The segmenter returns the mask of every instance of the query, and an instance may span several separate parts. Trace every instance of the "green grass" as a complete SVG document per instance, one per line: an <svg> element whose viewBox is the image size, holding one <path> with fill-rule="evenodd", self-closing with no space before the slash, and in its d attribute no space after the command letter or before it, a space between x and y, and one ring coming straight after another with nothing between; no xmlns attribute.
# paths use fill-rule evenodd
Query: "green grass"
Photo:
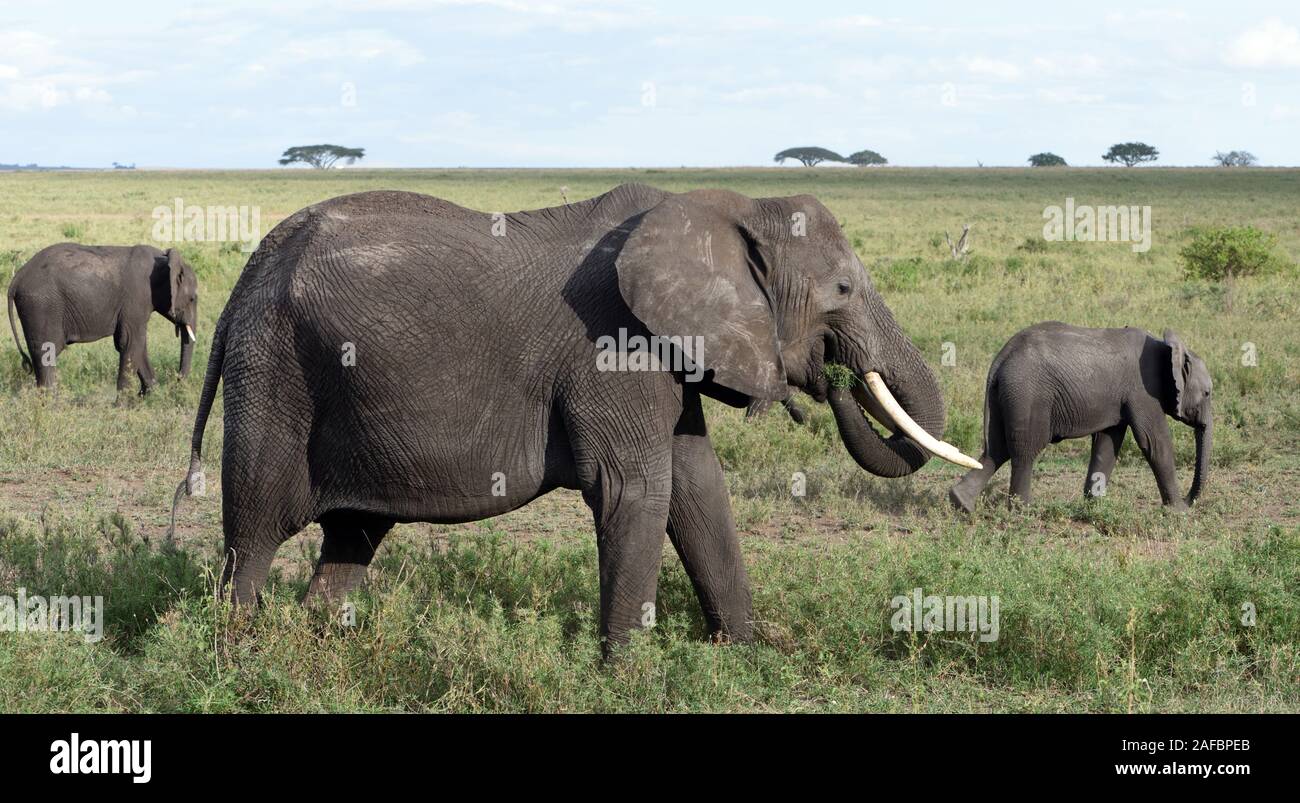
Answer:
<svg viewBox="0 0 1300 803"><path fill-rule="evenodd" d="M195 377L175 380L178 345L169 325L155 317L149 333L159 392L124 408L113 408L116 355L108 341L70 348L61 358L58 397L35 393L7 336L0 337L0 593L104 595L107 638L91 645L75 634L0 634L0 711L284 711L357 710L506 711L1276 711L1300 708L1300 408L1292 392L1300 383L1299 170L833 170L333 171L0 174L0 275L6 279L38 249L56 241L147 243L153 207L173 203L259 206L264 231L306 204L348 192L385 187L425 192L487 211L533 208L598 194L623 181L642 181L671 190L724 186L756 197L811 192L832 210L898 319L937 370L948 406L947 440L978 453L984 378L990 359L1013 332L1038 320L1175 330L1209 365L1216 385L1216 442L1210 487L1193 512L1183 517L1160 509L1153 479L1130 442L1103 500L1081 499L1087 441L1052 446L1039 464L1033 509L1007 509L1001 474L972 518L949 512L944 495L959 470L933 463L911 478L889 481L865 475L843 452L829 410L803 398L810 425L797 428L778 406L757 422L711 403L710 429L727 474L753 584L760 637L754 645L711 646L688 581L671 549L665 552L655 630L639 635L621 662L605 668L598 661L595 548L588 515L576 494L556 493L506 517L464 526L401 525L387 541L355 603L355 625L298 606L320 535L315 526L281 548L266 604L252 618L234 614L213 600L213 576L220 571L220 401L206 432L209 495L182 503L177 550L161 544L173 489L188 465L188 439L212 326L247 256L229 243L182 243L202 282ZM1185 279L1178 254L1198 227L1250 225L1274 235L1287 264L1275 275L1238 279L1232 289ZM983 644L967 633L895 634L888 601L917 587L928 593L999 596L1000 637ZM1046 242L1041 211L1068 198L1079 204L1151 205L1154 244L1142 255L1122 243ZM953 262L942 235L972 223L972 257ZM1192 433L1173 423L1182 485L1190 482ZM807 479L803 497L790 494L796 471ZM1256 625L1242 624L1242 604L1256 607ZM1242 365L1245 344L1253 344L1257 366Z"/></svg>

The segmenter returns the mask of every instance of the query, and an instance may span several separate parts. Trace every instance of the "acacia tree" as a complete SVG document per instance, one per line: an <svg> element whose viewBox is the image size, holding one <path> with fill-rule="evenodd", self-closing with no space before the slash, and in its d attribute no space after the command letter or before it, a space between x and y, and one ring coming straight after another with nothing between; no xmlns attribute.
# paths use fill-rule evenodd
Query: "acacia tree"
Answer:
<svg viewBox="0 0 1300 803"><path fill-rule="evenodd" d="M1258 159L1250 152L1234 150L1226 153L1222 152L1216 152L1212 159L1218 166L1227 167L1246 167L1254 165Z"/></svg>
<svg viewBox="0 0 1300 803"><path fill-rule="evenodd" d="M296 163L303 163L317 169L328 169L341 160L346 164L353 164L357 160L364 157L364 149L325 144L326 145L299 146L288 148L279 160L279 165L288 165Z"/></svg>
<svg viewBox="0 0 1300 803"><path fill-rule="evenodd" d="M805 167L811 167L823 161L846 162L845 158L834 152L824 148L811 146L788 148L775 155L774 162L781 163L787 159L795 159L801 162Z"/></svg>
<svg viewBox="0 0 1300 803"><path fill-rule="evenodd" d="M860 166L886 165L888 162L880 153L870 150L861 150L850 155L847 159L849 163Z"/></svg>
<svg viewBox="0 0 1300 803"><path fill-rule="evenodd" d="M1045 167L1068 166L1065 160L1060 156L1050 152L1045 152L1032 155L1027 160L1032 167Z"/></svg>
<svg viewBox="0 0 1300 803"><path fill-rule="evenodd" d="M1102 156L1103 160L1114 163L1121 163L1128 167L1132 167L1140 163L1155 161L1159 154L1157 149L1144 143L1136 142L1113 144L1107 153Z"/></svg>

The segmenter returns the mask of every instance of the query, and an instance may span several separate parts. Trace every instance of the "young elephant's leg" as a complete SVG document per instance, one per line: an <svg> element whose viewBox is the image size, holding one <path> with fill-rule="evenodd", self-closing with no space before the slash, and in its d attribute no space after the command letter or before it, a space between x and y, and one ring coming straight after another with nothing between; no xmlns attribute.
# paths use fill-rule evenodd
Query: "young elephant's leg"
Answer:
<svg viewBox="0 0 1300 803"><path fill-rule="evenodd" d="M1090 498L1104 496L1121 446L1127 430L1127 424L1121 424L1093 434L1091 454L1088 470L1084 482L1084 496Z"/></svg>
<svg viewBox="0 0 1300 803"><path fill-rule="evenodd" d="M1052 426L1050 406L1028 394L1012 398L1002 422L1008 456L1012 465L1011 488L1012 495L1028 506L1032 501L1031 488L1033 468L1038 456L1052 440Z"/></svg>
<svg viewBox="0 0 1300 803"><path fill-rule="evenodd" d="M1032 501L1031 487L1033 468L1039 451L1031 454L1016 455L1012 457L1011 491L1014 496L1019 498L1021 502L1028 506Z"/></svg>
<svg viewBox="0 0 1300 803"><path fill-rule="evenodd" d="M976 497L982 492L994 475L1008 459L1007 447L1004 438L1000 409L995 402L988 406L989 421L987 429L986 442L979 460L982 468L969 470L949 491L949 501L958 509L968 513L973 512Z"/></svg>
<svg viewBox="0 0 1300 803"><path fill-rule="evenodd" d="M117 381L118 403L124 404L131 389L133 374L140 384L140 395L146 394L155 382L152 370L148 363L145 336L142 326L131 327L120 323L114 334L114 345L119 354L119 363Z"/></svg>
<svg viewBox="0 0 1300 803"><path fill-rule="evenodd" d="M1135 421L1132 426L1134 438L1153 472L1164 504L1178 510L1186 510L1187 504L1180 494L1177 484L1172 439L1167 420L1162 411L1155 411L1141 421Z"/></svg>
<svg viewBox="0 0 1300 803"><path fill-rule="evenodd" d="M753 619L749 581L740 550L723 473L707 433L699 399L696 395L688 405L673 437L672 472L672 493L667 528L668 534L696 591L711 634L733 641L748 641L752 637Z"/></svg>
<svg viewBox="0 0 1300 803"><path fill-rule="evenodd" d="M310 604L316 602L333 603L343 598L361 583L380 543L395 523L389 519L347 511L340 511L325 515L320 521L323 532L320 557L307 592L305 602Z"/></svg>
<svg viewBox="0 0 1300 803"><path fill-rule="evenodd" d="M140 395L146 395L157 385L157 379L148 358L146 338L142 335L138 340L138 346L134 351L132 358L140 384Z"/></svg>
<svg viewBox="0 0 1300 803"><path fill-rule="evenodd" d="M967 513L974 512L975 499L982 492L994 475L1005 462L1005 457L996 457L986 448L979 458L982 468L969 470L961 479L950 488L949 501L954 507Z"/></svg>
<svg viewBox="0 0 1300 803"><path fill-rule="evenodd" d="M119 363L116 386L119 402L121 402L126 398L126 394L131 390L132 384L132 376L135 372L130 353L119 346Z"/></svg>
<svg viewBox="0 0 1300 803"><path fill-rule="evenodd" d="M33 327L31 331L25 331L28 352L32 361L36 382L39 388L52 389L57 386L57 356L66 348L64 333L53 329ZM27 325L24 321L25 330Z"/></svg>

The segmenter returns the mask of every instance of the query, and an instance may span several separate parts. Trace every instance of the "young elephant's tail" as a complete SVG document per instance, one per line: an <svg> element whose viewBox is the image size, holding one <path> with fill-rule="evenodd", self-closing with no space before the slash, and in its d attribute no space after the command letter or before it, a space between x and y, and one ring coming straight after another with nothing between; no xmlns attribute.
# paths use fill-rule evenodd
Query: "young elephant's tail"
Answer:
<svg viewBox="0 0 1300 803"><path fill-rule="evenodd" d="M24 350L16 328L15 319L15 302L14 297L15 289L14 282L11 280L7 295L8 312L9 322L16 347L22 359L22 363L24 370L34 370L32 361L30 357Z"/></svg>
<svg viewBox="0 0 1300 803"><path fill-rule="evenodd" d="M169 527L166 533L166 541L173 541L177 509L183 495L202 496L206 491L206 482L201 463L202 442L207 421L223 371L226 325L224 316L219 321L212 340L212 347L191 440L191 460L186 478L179 483L174 496Z"/></svg>

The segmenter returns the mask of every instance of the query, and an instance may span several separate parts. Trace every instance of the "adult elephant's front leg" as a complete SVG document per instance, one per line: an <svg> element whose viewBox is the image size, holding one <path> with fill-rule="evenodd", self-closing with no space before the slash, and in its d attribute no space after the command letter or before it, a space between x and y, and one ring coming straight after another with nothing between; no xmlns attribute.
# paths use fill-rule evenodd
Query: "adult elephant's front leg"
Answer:
<svg viewBox="0 0 1300 803"><path fill-rule="evenodd" d="M666 453L652 464L632 456L616 464L607 464L600 469L600 479L583 493L595 516L599 567L602 652L608 656L612 647L628 642L632 629L652 627L655 621L657 586L669 505L669 458Z"/></svg>
<svg viewBox="0 0 1300 803"><path fill-rule="evenodd" d="M672 495L668 521L668 534L695 589L712 636L735 641L748 641L752 637L753 625L752 604L749 581L740 550L723 473L709 438L698 396L688 405L673 437Z"/></svg>

